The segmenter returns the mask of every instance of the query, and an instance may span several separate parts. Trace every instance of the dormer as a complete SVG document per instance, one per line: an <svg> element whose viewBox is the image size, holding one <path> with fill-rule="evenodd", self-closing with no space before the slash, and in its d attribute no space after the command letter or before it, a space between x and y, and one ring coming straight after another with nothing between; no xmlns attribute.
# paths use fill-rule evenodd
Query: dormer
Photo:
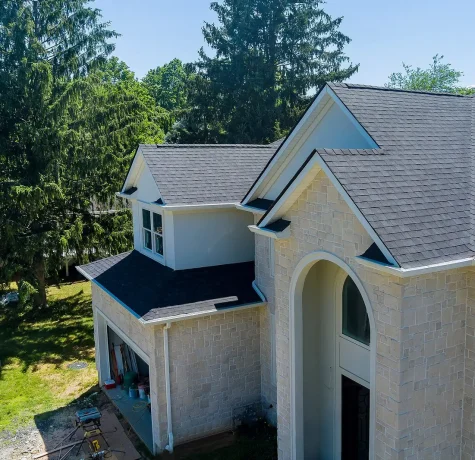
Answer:
<svg viewBox="0 0 475 460"><path fill-rule="evenodd" d="M253 214L240 212L235 208L276 150L276 145L178 145L174 144L152 145L142 144L137 150L119 196L130 201L132 210L134 234L134 249L164 265L177 270L245 262L254 260L254 239L247 227L253 224Z"/></svg>

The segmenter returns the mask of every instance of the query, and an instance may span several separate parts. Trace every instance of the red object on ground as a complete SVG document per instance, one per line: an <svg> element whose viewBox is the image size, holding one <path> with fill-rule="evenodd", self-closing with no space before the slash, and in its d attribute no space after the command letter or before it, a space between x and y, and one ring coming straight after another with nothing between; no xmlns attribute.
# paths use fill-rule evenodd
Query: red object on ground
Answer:
<svg viewBox="0 0 475 460"><path fill-rule="evenodd" d="M104 382L104 386L107 390L108 389L116 388L116 383L115 381L111 379L112 380L107 380Z"/></svg>

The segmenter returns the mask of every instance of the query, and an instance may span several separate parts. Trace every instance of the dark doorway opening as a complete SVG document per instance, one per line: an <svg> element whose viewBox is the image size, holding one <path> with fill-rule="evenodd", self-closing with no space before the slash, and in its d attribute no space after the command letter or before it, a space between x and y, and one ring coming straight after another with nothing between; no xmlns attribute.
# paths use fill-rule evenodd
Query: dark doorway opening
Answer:
<svg viewBox="0 0 475 460"><path fill-rule="evenodd" d="M370 409L370 393L369 389L342 375L342 460L367 460L369 457L369 431Z"/></svg>

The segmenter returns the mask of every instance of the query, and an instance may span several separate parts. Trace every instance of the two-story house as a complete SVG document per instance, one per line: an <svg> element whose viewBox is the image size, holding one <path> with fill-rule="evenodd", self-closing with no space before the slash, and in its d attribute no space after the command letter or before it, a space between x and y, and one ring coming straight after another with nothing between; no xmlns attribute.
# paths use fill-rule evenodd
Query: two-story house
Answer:
<svg viewBox="0 0 475 460"><path fill-rule="evenodd" d="M134 251L79 267L79 271L92 281L97 365L101 384L125 365L114 359L114 349L124 343L149 381L151 409L148 444L155 452L228 429L249 411L262 412L278 429L279 459L376 459L475 458L475 237L474 213L475 97L406 91L347 84L326 84L285 140L269 145L140 145L119 195L131 201L134 224Z"/></svg>

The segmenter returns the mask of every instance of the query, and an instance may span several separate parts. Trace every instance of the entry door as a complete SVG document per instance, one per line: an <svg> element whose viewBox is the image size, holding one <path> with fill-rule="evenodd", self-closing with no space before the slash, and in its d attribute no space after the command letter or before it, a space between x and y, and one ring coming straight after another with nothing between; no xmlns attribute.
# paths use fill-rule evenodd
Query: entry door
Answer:
<svg viewBox="0 0 475 460"><path fill-rule="evenodd" d="M356 285L348 275L344 283L341 294L341 308L338 308L337 327L337 370L336 374L337 384L337 417L335 427L337 452L341 453L341 460L367 460L369 456L370 400L370 328L369 319L363 299Z"/></svg>

